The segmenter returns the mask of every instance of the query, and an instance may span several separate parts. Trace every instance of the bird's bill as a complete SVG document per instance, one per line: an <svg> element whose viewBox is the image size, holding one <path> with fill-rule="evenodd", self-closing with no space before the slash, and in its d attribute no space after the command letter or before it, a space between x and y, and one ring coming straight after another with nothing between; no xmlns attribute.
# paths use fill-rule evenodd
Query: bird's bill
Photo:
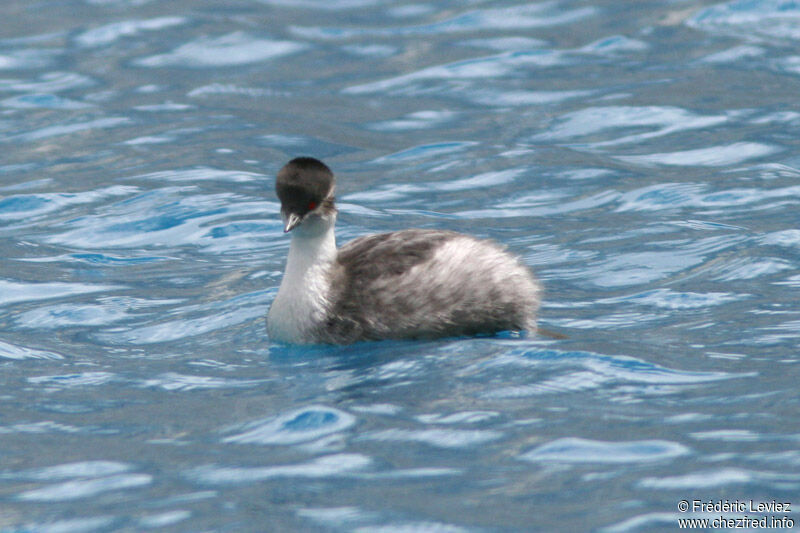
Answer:
<svg viewBox="0 0 800 533"><path fill-rule="evenodd" d="M303 218L294 213L291 213L284 217L285 226L284 228L284 232L287 233L293 229L297 226L302 222Z"/></svg>

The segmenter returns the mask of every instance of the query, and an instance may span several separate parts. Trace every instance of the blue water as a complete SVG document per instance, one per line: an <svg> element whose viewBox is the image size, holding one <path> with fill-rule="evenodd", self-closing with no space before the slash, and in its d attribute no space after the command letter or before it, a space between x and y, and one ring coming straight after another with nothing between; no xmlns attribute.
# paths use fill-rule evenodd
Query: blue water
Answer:
<svg viewBox="0 0 800 533"><path fill-rule="evenodd" d="M680 517L717 518L712 512L680 513L680 500L789 501L791 513L760 513L800 520L800 270L800 3L787 0L682 1L542 1L241 0L217 3L194 0L5 0L0 30L0 531L377 531L381 532L674 531ZM540 323L569 339L515 337L367 343L346 347L294 347L270 343L263 319L280 281L287 248L272 187L276 170L297 154L321 157L338 173L339 239L410 227L444 228L496 239L524 258L547 287Z"/></svg>

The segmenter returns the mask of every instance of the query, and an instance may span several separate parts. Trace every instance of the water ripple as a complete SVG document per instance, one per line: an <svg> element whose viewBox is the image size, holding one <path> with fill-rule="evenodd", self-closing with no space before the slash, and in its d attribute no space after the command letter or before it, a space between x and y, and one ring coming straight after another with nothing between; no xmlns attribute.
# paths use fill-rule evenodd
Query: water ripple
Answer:
<svg viewBox="0 0 800 533"><path fill-rule="evenodd" d="M327 0L257 0L260 2L266 4L283 7L297 8L317 10L328 10L332 11L356 9L359 8L365 8L373 6L379 6L387 2L384 0L339 0L335 2L331 2Z"/></svg>
<svg viewBox="0 0 800 533"><path fill-rule="evenodd" d="M153 1L154 0L82 0L89 4L95 5L117 7L131 7L143 5Z"/></svg>
<svg viewBox="0 0 800 533"><path fill-rule="evenodd" d="M414 26L386 28L372 28L358 29L307 27L294 26L290 28L293 34L306 38L331 40L350 39L363 36L435 35L457 32L472 32L484 30L521 29L553 26L571 23L589 17L597 11L595 7L586 7L563 11L558 8L555 1L509 7L474 9L434 23Z"/></svg>
<svg viewBox="0 0 800 533"><path fill-rule="evenodd" d="M315 405L266 419L251 422L228 430L241 432L224 438L223 442L229 443L268 444L284 445L312 441L328 435L346 430L355 424L356 418L348 413L337 409L319 405Z"/></svg>
<svg viewBox="0 0 800 533"><path fill-rule="evenodd" d="M128 311L130 307L124 302L108 302L103 304L80 304L74 303L40 307L22 313L15 318L15 322L19 327L34 329L38 328L49 329L55 329L68 326L91 326L110 325L128 318L132 315Z"/></svg>
<svg viewBox="0 0 800 533"><path fill-rule="evenodd" d="M377 186L371 190L349 194L343 198L351 202L376 202L383 203L415 195L420 196L426 195L432 191L461 191L495 187L513 182L524 173L525 169L509 169L482 173L468 177L442 181L420 182L419 184L395 183ZM405 159L422 158L430 154L423 149L412 155L406 151L401 153ZM410 149L414 152L419 149ZM439 153L444 153L444 149Z"/></svg>
<svg viewBox="0 0 800 533"><path fill-rule="evenodd" d="M346 506L344 507L306 507L296 510L298 516L309 519L323 526L331 528L351 528L358 523L376 521L379 516L375 513L365 511L357 507Z"/></svg>
<svg viewBox="0 0 800 533"><path fill-rule="evenodd" d="M634 210L654 210L672 208L703 207L704 208L744 206L768 200L782 200L800 198L800 186L794 185L774 189L762 188L736 188L726 189L718 188L710 192L708 184L692 183L661 183L629 191L621 195L621 205L617 208L618 212Z"/></svg>
<svg viewBox="0 0 800 533"><path fill-rule="evenodd" d="M53 63L55 58L60 52L59 50L45 49L22 49L0 54L0 70L38 69L50 66Z"/></svg>
<svg viewBox="0 0 800 533"><path fill-rule="evenodd" d="M354 533L468 533L468 529L450 524L440 522L426 521L413 521L409 522L401 522L361 527L354 530Z"/></svg>
<svg viewBox="0 0 800 533"><path fill-rule="evenodd" d="M586 283L596 287L613 288L627 287L654 282L691 269L703 263L704 257L695 251L686 250L674 251L662 251L636 252L619 254L618 256L601 261L592 268L592 275ZM564 271L565 278L578 274ZM583 269L580 278L587 278L586 273Z"/></svg>
<svg viewBox="0 0 800 533"><path fill-rule="evenodd" d="M73 110L90 108L94 106L91 104L72 100L48 93L29 93L4 99L0 103L4 107L15 109L44 109Z"/></svg>
<svg viewBox="0 0 800 533"><path fill-rule="evenodd" d="M62 210L66 207L90 203L105 199L110 197L127 195L136 191L135 187L121 186L113 186L105 188L99 188L95 190L77 193L44 193L9 195L0 199L0 221L9 224L14 228L36 222L40 216L46 214Z"/></svg>
<svg viewBox="0 0 800 533"><path fill-rule="evenodd" d="M394 164L398 162L409 161L414 161L434 157L439 157L445 154L449 154L462 151L478 143L470 141L448 141L416 146L383 156L375 160L376 163L390 163Z"/></svg>
<svg viewBox="0 0 800 533"><path fill-rule="evenodd" d="M727 145L720 145L697 149L663 153L655 153L643 155L636 155L616 156L617 159L624 162L646 166L660 165L683 166L709 166L714 167L735 165L753 159L761 158L781 151L781 147L755 142L739 142Z"/></svg>
<svg viewBox="0 0 800 533"><path fill-rule="evenodd" d="M572 99L585 97L592 94L594 91L585 90L563 91L543 91L513 90L503 89L499 90L487 89L474 89L465 94L466 98L478 104L490 106L501 106L505 107L542 105L553 104Z"/></svg>
<svg viewBox="0 0 800 533"><path fill-rule="evenodd" d="M651 47L645 42L640 40L627 37L623 35L614 35L589 43L578 50L585 53L608 55L623 52L639 52L647 50Z"/></svg>
<svg viewBox="0 0 800 533"><path fill-rule="evenodd" d="M143 517L139 519L139 526L150 529L167 527L190 518L193 514L187 510L174 510Z"/></svg>
<svg viewBox="0 0 800 533"><path fill-rule="evenodd" d="M783 259L765 257L761 259L747 258L738 258L731 261L727 264L714 269L716 273L712 279L723 281L744 280L748 280L770 275L788 270L796 270L796 265Z"/></svg>
<svg viewBox="0 0 800 533"><path fill-rule="evenodd" d="M148 485L152 482L152 476L145 474L118 474L98 478L73 480L23 492L18 494L17 498L24 501L57 502L92 497L107 492L140 487Z"/></svg>
<svg viewBox="0 0 800 533"><path fill-rule="evenodd" d="M103 516L96 517L58 520L48 522L30 523L22 525L17 529L4 530L4 533L19 533L33 531L40 533L83 533L95 531L111 527L115 521L115 517Z"/></svg>
<svg viewBox="0 0 800 533"><path fill-rule="evenodd" d="M148 180L168 182L193 182L216 181L238 183L252 182L266 179L265 175L259 173L242 171L235 171L205 167L198 167L190 169L179 169L155 172L135 176L128 179L133 180Z"/></svg>
<svg viewBox="0 0 800 533"><path fill-rule="evenodd" d="M45 434L81 434L99 434L108 435L116 432L113 430L105 430L89 426L85 427L81 427L45 420L46 421L28 422L20 422L15 424L4 426L0 426L0 434L32 434L36 435Z"/></svg>
<svg viewBox="0 0 800 533"><path fill-rule="evenodd" d="M606 527L599 530L603 533L625 533L644 530L646 528L651 528L660 527L673 529L677 523L679 518L683 518L683 514L663 512L652 512L637 515Z"/></svg>
<svg viewBox="0 0 800 533"><path fill-rule="evenodd" d="M245 96L255 98L278 96L290 96L290 92L280 91L274 89L259 87L243 87L232 84L212 83L213 84L204 85L191 90L186 94L191 98L196 98L217 95L232 95Z"/></svg>
<svg viewBox="0 0 800 533"><path fill-rule="evenodd" d="M420 415L415 418L423 423L430 424L474 424L484 422L500 416L500 413L493 411L465 411L449 414L436 414Z"/></svg>
<svg viewBox="0 0 800 533"><path fill-rule="evenodd" d="M373 93L385 93L392 94L396 92L414 90L414 85L420 82L434 80L472 80L505 76L510 74L520 68L528 66L552 66L564 64L568 61L561 53L543 50L507 52L495 55L468 59L425 68L417 71L382 80L347 87L342 92L354 95Z"/></svg>
<svg viewBox="0 0 800 533"><path fill-rule="evenodd" d="M185 24L189 21L182 17L158 17L158 18L138 20L128 20L116 22L88 30L80 34L75 37L76 42L82 46L93 47L108 45L124 37L137 35L143 31L153 31Z"/></svg>
<svg viewBox="0 0 800 533"><path fill-rule="evenodd" d="M171 391L189 391L201 389L221 389L230 388L253 387L264 383L264 380L246 380L205 376L187 375L169 372L152 379L142 380L141 387L156 387Z"/></svg>
<svg viewBox="0 0 800 533"><path fill-rule="evenodd" d="M609 376L590 371L577 371L561 375L554 378L545 379L533 384L511 385L503 386L487 392L485 396L489 398L507 399L522 398L546 394L556 394L597 389L612 382L613 378Z"/></svg>
<svg viewBox="0 0 800 533"><path fill-rule="evenodd" d="M93 285L77 283L54 282L46 283L28 283L0 280L0 306L5 306L14 303L59 298L74 295L78 295L117 290L122 288L121 286L107 285Z"/></svg>
<svg viewBox="0 0 800 533"><path fill-rule="evenodd" d="M544 132L531 137L534 141L584 139L591 136L590 146L601 147L640 142L689 130L710 128L724 123L729 119L723 115L699 115L677 107L655 106L604 106L600 107L590 107L563 115L550 127ZM599 134L618 135L620 130L650 128L652 131L624 135L606 140L595 140Z"/></svg>
<svg viewBox="0 0 800 533"><path fill-rule="evenodd" d="M363 433L359 439L392 442L416 442L426 444L438 448L463 448L477 445L500 439L504 433L492 430L473 430L439 429L409 430L401 429L390 429L378 431Z"/></svg>
<svg viewBox="0 0 800 533"><path fill-rule="evenodd" d="M561 195L556 192L548 192L542 191L529 195L518 195L509 200L504 200L489 209L475 209L460 211L456 214L466 219L477 218L543 217L580 211L588 210L606 205L617 201L620 197L620 193L616 191L606 191L569 201L563 201Z"/></svg>
<svg viewBox="0 0 800 533"><path fill-rule="evenodd" d="M189 185L182 187L170 187L148 191L105 206L97 212L72 219L64 225L67 231L47 237L47 242L92 250L101 242L105 248L135 248L141 250L152 247L196 246L199 242L216 249L221 245L212 229L214 221L278 211L273 202L236 202L237 196L231 193L199 195L186 195L193 190ZM239 181L248 180L253 176L245 173L231 172L215 173L211 172L208 177L214 179ZM179 182L186 174L177 173L176 177ZM143 177L150 180L155 176L151 175ZM246 246L250 243L239 243L239 246ZM173 175L168 172L165 177Z"/></svg>
<svg viewBox="0 0 800 533"><path fill-rule="evenodd" d="M117 375L109 372L96 371L92 372L85 372L73 374L49 375L31 377L27 378L27 382L39 385L44 385L51 389L59 389L82 388L89 386L96 386L106 384L117 379Z"/></svg>
<svg viewBox="0 0 800 533"><path fill-rule="evenodd" d="M739 36L744 35L796 40L800 39L800 7L795 0L734 0L703 9L686 21L688 26L711 32Z"/></svg>
<svg viewBox="0 0 800 533"><path fill-rule="evenodd" d="M713 53L706 56L699 61L710 64L732 64L739 63L744 59L761 57L766 54L766 49L757 46L747 45L739 45L723 51Z"/></svg>
<svg viewBox="0 0 800 533"><path fill-rule="evenodd" d="M599 329L639 327L648 322L654 321L668 317L666 313L662 314L635 312L620 312L588 319L572 318L574 319L561 319L555 322L559 326L571 328L594 329Z"/></svg>
<svg viewBox="0 0 800 533"><path fill-rule="evenodd" d="M549 44L545 41L528 37L508 36L510 37L483 38L473 39L461 42L462 45L489 49L499 51L516 51L521 50L543 48Z"/></svg>
<svg viewBox="0 0 800 533"><path fill-rule="evenodd" d="M20 479L36 481L54 481L78 477L103 477L130 471L132 467L125 463L110 461L96 461L87 461L75 462L11 473L5 473L0 476L4 479Z"/></svg>
<svg viewBox="0 0 800 533"><path fill-rule="evenodd" d="M666 309L702 309L732 301L739 300L747 296L730 293L716 292L703 293L679 292L668 289L657 289L649 291L611 298L599 299L598 303L607 304L630 303L653 306Z"/></svg>
<svg viewBox="0 0 800 533"><path fill-rule="evenodd" d="M49 126L23 133L8 136L0 138L0 142L14 142L18 141L29 142L35 141L87 131L100 130L117 127L122 125L131 123L131 119L124 117L105 117L92 120Z"/></svg>
<svg viewBox="0 0 800 533"><path fill-rule="evenodd" d="M184 317L136 327L121 327L100 332L95 335L98 340L114 344L150 344L168 342L205 334L230 327L263 316L266 302L273 298L274 289L248 294L240 295L228 300L218 301L203 305L185 307L172 312L169 317L177 315ZM187 315L199 314L203 315L198 317L187 317Z"/></svg>
<svg viewBox="0 0 800 533"><path fill-rule="evenodd" d="M33 359L56 360L63 359L64 357L58 353L30 348L0 340L0 358L10 359L14 360Z"/></svg>
<svg viewBox="0 0 800 533"><path fill-rule="evenodd" d="M519 398L539 395L591 390L609 386L615 383L630 383L644 385L689 385L751 376L755 374L716 372L700 372L677 370L627 356L610 356L584 352L568 352L557 350L538 350L527 352L511 353L471 366L467 369L468 373L479 371L483 377L496 376L495 381L505 383L483 393L486 398ZM519 368L535 368L546 372L546 376L518 372Z"/></svg>
<svg viewBox="0 0 800 533"><path fill-rule="evenodd" d="M436 127L454 118L456 114L453 112L445 110L424 110L409 114L401 118L373 123L367 126L371 129L378 131L400 131L424 129Z"/></svg>
<svg viewBox="0 0 800 533"><path fill-rule="evenodd" d="M629 463L659 461L676 458L690 453L689 448L674 442L662 440L647 440L614 442L600 441L578 438L562 438L540 446L520 456L521 459L532 462L589 463Z"/></svg>
<svg viewBox="0 0 800 533"><path fill-rule="evenodd" d="M336 454L320 457L305 463L263 467L225 467L214 465L201 466L193 469L186 473L187 477L198 482L210 484L222 484L247 483L277 478L324 478L347 475L363 470L371 465L372 461L369 457L359 454Z"/></svg>
<svg viewBox="0 0 800 533"><path fill-rule="evenodd" d="M643 478L638 484L640 487L659 490L681 490L712 489L734 485L741 485L764 484L774 486L777 482L786 490L797 490L800 486L800 475L789 473L765 472L748 470L740 468L720 468L720 469L700 471L678 476L652 477Z"/></svg>
<svg viewBox="0 0 800 533"><path fill-rule="evenodd" d="M93 79L81 74L70 72L59 72L48 72L39 76L38 81L11 79L0 79L0 90L5 91L9 91L33 93L49 93L65 91L93 86L96 82Z"/></svg>
<svg viewBox="0 0 800 533"><path fill-rule="evenodd" d="M296 53L304 49L305 45L295 42L259 38L240 31L216 37L202 37L192 42L183 45L168 53L151 56L137 60L135 64L145 67L176 67L205 68L234 66L260 62Z"/></svg>

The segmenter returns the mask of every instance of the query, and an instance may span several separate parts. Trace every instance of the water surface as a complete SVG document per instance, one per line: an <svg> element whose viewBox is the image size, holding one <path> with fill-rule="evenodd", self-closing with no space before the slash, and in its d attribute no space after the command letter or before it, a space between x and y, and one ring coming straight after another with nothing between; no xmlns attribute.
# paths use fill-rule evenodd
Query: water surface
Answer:
<svg viewBox="0 0 800 533"><path fill-rule="evenodd" d="M800 5L786 0L681 1L397 2L382 0L238 0L224 6L193 0L9 0L0 23L0 476L0 531L529 531L674 531L680 518L713 516L678 512L680 500L800 501L800 431L798 381L800 205ZM339 240L406 227L444 228L496 239L524 258L547 287L541 325L568 335L566 340L515 337L368 343L347 347L293 347L269 342L263 319L278 287L288 246L273 192L275 171L297 154L323 158L338 174Z"/></svg>

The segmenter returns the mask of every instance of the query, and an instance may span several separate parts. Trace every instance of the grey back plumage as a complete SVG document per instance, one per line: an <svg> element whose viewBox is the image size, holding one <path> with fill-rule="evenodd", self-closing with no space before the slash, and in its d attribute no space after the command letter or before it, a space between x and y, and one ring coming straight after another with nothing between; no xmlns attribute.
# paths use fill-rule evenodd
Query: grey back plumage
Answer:
<svg viewBox="0 0 800 533"><path fill-rule="evenodd" d="M401 275L413 266L430 258L435 248L446 241L458 237L457 233L448 231L411 229L403 231L371 235L355 239L339 250L337 261L348 273L350 279L374 280L382 276L394 276Z"/></svg>
<svg viewBox="0 0 800 533"><path fill-rule="evenodd" d="M326 342L342 343L389 338L425 338L493 333L504 330L535 330L535 317L539 302L539 287L529 270L495 243L448 231L414 229L359 238L341 248L333 268L329 311L325 323L320 325L319 337Z"/></svg>

